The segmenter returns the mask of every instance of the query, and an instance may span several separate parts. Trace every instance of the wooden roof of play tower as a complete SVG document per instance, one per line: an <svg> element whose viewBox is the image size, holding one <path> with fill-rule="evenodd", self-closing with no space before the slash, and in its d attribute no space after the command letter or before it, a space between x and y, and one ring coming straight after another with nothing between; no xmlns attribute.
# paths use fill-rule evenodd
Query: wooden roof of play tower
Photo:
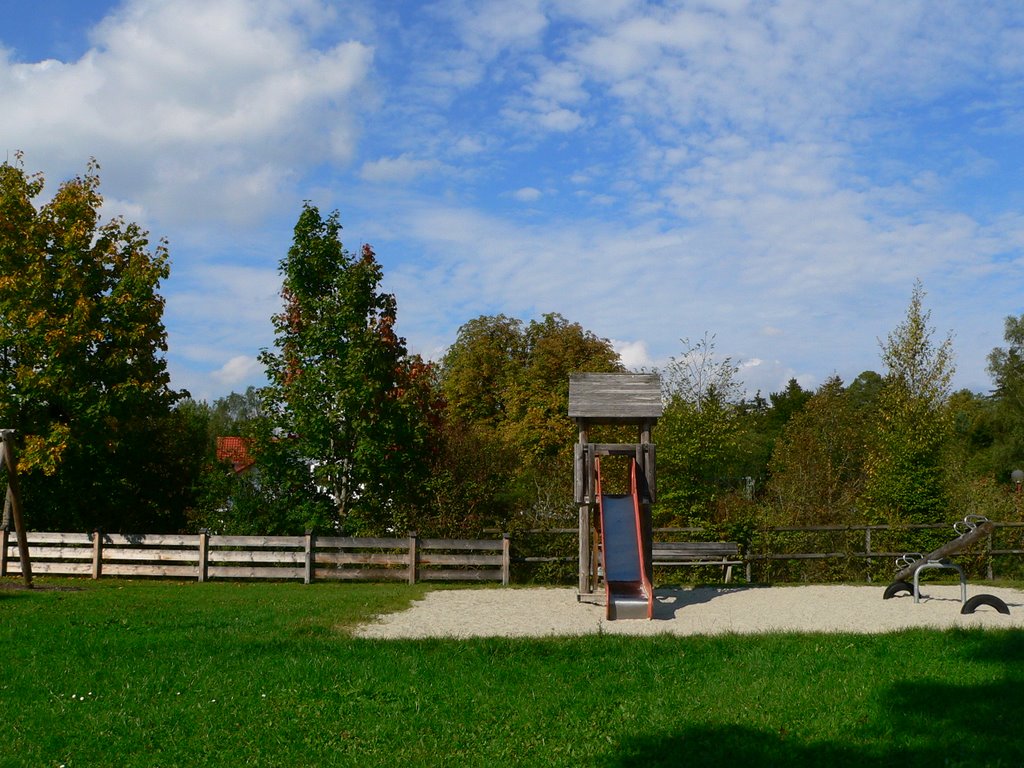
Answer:
<svg viewBox="0 0 1024 768"><path fill-rule="evenodd" d="M581 422L620 424L632 424L653 421L660 417L663 412L660 377L656 374L610 373L579 373L570 375L569 392L569 417Z"/></svg>

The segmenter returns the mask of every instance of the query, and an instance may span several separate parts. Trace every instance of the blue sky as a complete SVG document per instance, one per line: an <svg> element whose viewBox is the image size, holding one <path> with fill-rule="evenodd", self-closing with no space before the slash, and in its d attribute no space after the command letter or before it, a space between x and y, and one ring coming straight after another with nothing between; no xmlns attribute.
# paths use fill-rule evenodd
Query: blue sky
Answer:
<svg viewBox="0 0 1024 768"><path fill-rule="evenodd" d="M44 171L51 186L82 171L90 156L100 161L107 215L123 214L170 241L173 274L163 285L173 385L208 400L263 381L255 356L273 341L270 315L278 308L279 266L303 200L340 212L348 249L372 243L399 304L399 327L411 350L438 360L464 321L500 312L527 320L555 311L612 341L630 366L658 366L685 349L680 339L715 335L717 351L734 359L748 391L780 391L791 376L813 388L835 373L848 381L865 369L881 370L879 343L903 318L916 280L921 279L938 341L953 332L958 386L986 392L985 356L1001 342L1004 317L1024 313L1024 6L1017 2L765 1L641 2L630 0L439 0L435 2L248 0L0 0L0 150L24 150L26 169Z"/></svg>

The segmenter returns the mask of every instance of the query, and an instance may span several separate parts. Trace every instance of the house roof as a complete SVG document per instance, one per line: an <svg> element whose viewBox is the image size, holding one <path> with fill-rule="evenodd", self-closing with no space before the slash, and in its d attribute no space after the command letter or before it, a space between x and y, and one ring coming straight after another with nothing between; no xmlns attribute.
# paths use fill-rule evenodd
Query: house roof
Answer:
<svg viewBox="0 0 1024 768"><path fill-rule="evenodd" d="M250 468L255 462L250 453L251 439L237 436L226 436L216 438L216 457L218 461L231 463L235 473L241 473Z"/></svg>

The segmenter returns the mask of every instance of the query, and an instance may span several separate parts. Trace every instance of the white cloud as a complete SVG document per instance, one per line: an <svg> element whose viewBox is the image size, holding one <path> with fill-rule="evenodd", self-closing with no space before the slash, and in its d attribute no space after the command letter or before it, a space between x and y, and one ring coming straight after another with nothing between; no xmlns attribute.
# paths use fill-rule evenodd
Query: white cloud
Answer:
<svg viewBox="0 0 1024 768"><path fill-rule="evenodd" d="M577 128L583 123L583 119L579 113L575 111L562 108L557 108L549 111L543 112L537 115L536 120L543 127L549 130L561 132L566 132L571 131Z"/></svg>
<svg viewBox="0 0 1024 768"><path fill-rule="evenodd" d="M261 364L255 357L247 356L234 356L219 369L212 374L212 378L223 386L233 388L263 374L263 368Z"/></svg>
<svg viewBox="0 0 1024 768"><path fill-rule="evenodd" d="M649 3L638 0L443 0L392 8L366 1L127 0L92 36L92 48L77 61L17 62L0 52L0 136L51 175L79 172L90 154L100 159L109 212L166 223L175 264L166 305L176 376L230 377L269 337L280 278L272 269L289 245L291 218L303 198L342 210L347 231L374 236L410 347L430 352L450 343L459 324L478 314L504 312L526 318L554 310L621 345L625 357L662 360L678 352L679 338L716 333L719 351L745 363L748 388L776 391L792 376L805 385L837 372L847 379L877 364L877 342L901 319L914 278L923 278L940 328L954 327L972 385L984 387L984 355L997 342L1004 315L1020 311L1024 234L1013 150L1024 131L1019 95L1024 11L1009 3L978 9L947 4L939 14L925 1L844 3L780 2Z"/></svg>
<svg viewBox="0 0 1024 768"><path fill-rule="evenodd" d="M386 157L364 163L360 170L360 177L368 182L379 183L408 182L419 176L436 171L440 166L439 161L427 159L417 159L407 154L403 154L397 157Z"/></svg>
<svg viewBox="0 0 1024 768"><path fill-rule="evenodd" d="M79 170L88 156L96 156L122 197L130 197L163 220L182 218L256 221L295 177L295 172L329 157L342 163L352 155L357 129L347 105L368 75L373 50L357 41L342 41L319 50L310 45L321 4L308 1L297 8L282 0L256 4L234 0L184 0L170 4L146 0L130 0L92 32L93 47L78 61L25 63L0 60L0 86L6 97L0 128L7 142L26 151L27 162L63 176Z"/></svg>
<svg viewBox="0 0 1024 768"><path fill-rule="evenodd" d="M492 55L509 46L522 45L536 41L548 24L545 13L541 10L539 0L492 0L486 3L475 0L471 2L453 2L445 3L449 12L458 25L464 43L471 49Z"/></svg>
<svg viewBox="0 0 1024 768"><path fill-rule="evenodd" d="M533 202L539 199L542 195L541 191L533 187L524 187L517 190L512 194L514 198L522 202Z"/></svg>
<svg viewBox="0 0 1024 768"><path fill-rule="evenodd" d="M651 368L654 363L649 354L646 343L642 340L626 341L611 339L611 343L614 350L619 354L621 362L629 369Z"/></svg>
<svg viewBox="0 0 1024 768"><path fill-rule="evenodd" d="M579 71L564 65L556 65L541 70L536 79L527 86L526 91L535 99L547 102L556 102L566 104L579 104L587 101L588 95L583 86L583 78Z"/></svg>

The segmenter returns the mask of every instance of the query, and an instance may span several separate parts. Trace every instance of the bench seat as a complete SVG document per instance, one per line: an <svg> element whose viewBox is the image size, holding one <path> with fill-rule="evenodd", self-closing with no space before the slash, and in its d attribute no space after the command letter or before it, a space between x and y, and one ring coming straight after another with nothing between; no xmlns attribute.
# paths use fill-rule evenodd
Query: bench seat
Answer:
<svg viewBox="0 0 1024 768"><path fill-rule="evenodd" d="M652 547L652 565L665 567L678 566L722 566L725 584L731 582L733 566L744 564L743 560L739 553L739 544L735 542L653 542Z"/></svg>

